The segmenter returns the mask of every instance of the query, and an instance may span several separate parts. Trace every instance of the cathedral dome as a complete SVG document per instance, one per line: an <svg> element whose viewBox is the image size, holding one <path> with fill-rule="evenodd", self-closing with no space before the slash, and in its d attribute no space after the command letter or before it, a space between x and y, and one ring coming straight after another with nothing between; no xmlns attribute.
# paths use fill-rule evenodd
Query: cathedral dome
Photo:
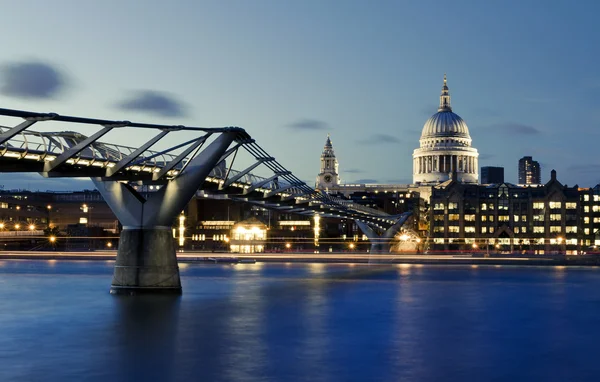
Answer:
<svg viewBox="0 0 600 382"><path fill-rule="evenodd" d="M478 183L478 151L471 146L472 141L467 125L461 117L453 112L450 103L450 96L445 74L438 111L425 122L420 139L420 147L413 152L413 183L440 183L449 179L451 173L456 173L456 179L461 182L468 183Z"/></svg>
<svg viewBox="0 0 600 382"><path fill-rule="evenodd" d="M467 125L461 117L451 111L447 110L438 112L428 119L424 125L420 139L439 138L458 138L471 139Z"/></svg>

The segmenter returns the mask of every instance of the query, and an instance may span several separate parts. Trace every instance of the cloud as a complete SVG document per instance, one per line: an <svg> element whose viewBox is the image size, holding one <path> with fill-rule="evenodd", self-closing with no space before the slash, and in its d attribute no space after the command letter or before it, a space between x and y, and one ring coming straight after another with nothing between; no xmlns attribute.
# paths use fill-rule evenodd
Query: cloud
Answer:
<svg viewBox="0 0 600 382"><path fill-rule="evenodd" d="M61 72L49 64L40 62L19 62L5 65L0 68L1 80L0 91L5 95L13 97L45 99L51 99L56 97L66 86L66 79Z"/></svg>
<svg viewBox="0 0 600 382"><path fill-rule="evenodd" d="M489 128L494 130L511 133L511 134L528 135L534 135L541 134L541 132L538 128L528 125L517 123L500 123L489 126Z"/></svg>
<svg viewBox="0 0 600 382"><path fill-rule="evenodd" d="M386 180L386 183L389 184L410 184L412 183L412 179L405 178L401 178L399 179L390 179Z"/></svg>
<svg viewBox="0 0 600 382"><path fill-rule="evenodd" d="M344 173L364 173L364 171L359 169L346 169L348 170L343 170Z"/></svg>
<svg viewBox="0 0 600 382"><path fill-rule="evenodd" d="M95 189L94 185L89 178L63 178L59 179L55 178L45 178L35 173L4 173L0 175L0 188L6 190L24 189L31 191L45 191L49 190L54 191L78 191L86 189Z"/></svg>
<svg viewBox="0 0 600 382"><path fill-rule="evenodd" d="M138 91L130 98L117 104L118 108L126 110L146 112L155 115L167 117L182 117L186 115L185 109L185 105L171 96L161 92L149 90L141 90L143 91Z"/></svg>
<svg viewBox="0 0 600 382"><path fill-rule="evenodd" d="M369 183L371 184L376 183L380 183L375 179L365 178L367 179L358 179L350 183L358 183L365 184Z"/></svg>
<svg viewBox="0 0 600 382"><path fill-rule="evenodd" d="M401 143L401 141L397 138L393 136L385 134L374 134L372 135L366 139L361 141L357 141L360 143L367 144L379 144L390 143L394 144Z"/></svg>
<svg viewBox="0 0 600 382"><path fill-rule="evenodd" d="M289 124L285 126L292 129L301 130L324 130L328 128L328 124L322 121L311 119L305 119L307 118Z"/></svg>
<svg viewBox="0 0 600 382"><path fill-rule="evenodd" d="M596 164L579 164L577 165L572 165L567 168L567 172L575 172L581 174L596 174L598 173L600 169L600 165Z"/></svg>

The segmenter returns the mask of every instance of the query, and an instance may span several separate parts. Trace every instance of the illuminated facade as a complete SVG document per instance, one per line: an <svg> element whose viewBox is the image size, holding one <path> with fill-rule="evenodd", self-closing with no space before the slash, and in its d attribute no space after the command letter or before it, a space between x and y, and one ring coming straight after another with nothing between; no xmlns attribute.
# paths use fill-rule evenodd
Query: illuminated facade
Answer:
<svg viewBox="0 0 600 382"><path fill-rule="evenodd" d="M326 190L338 186L340 182L338 162L334 152L329 133L321 155L320 166L320 171L317 177L316 184L316 189Z"/></svg>
<svg viewBox="0 0 600 382"><path fill-rule="evenodd" d="M477 150L471 146L472 141L467 125L462 118L453 112L451 107L449 90L447 84L446 75L444 81L440 98L438 112L428 119L424 125L420 139L420 148L415 149L413 153L413 184L434 184L447 181L452 173L456 174L455 178L460 182L467 183L478 183L478 175L479 171Z"/></svg>
<svg viewBox="0 0 600 382"><path fill-rule="evenodd" d="M525 156L519 160L518 165L518 183L526 185L533 184L541 184L541 170L540 166L538 162L533 160L531 156Z"/></svg>
<svg viewBox="0 0 600 382"><path fill-rule="evenodd" d="M553 169L550 182L538 187L526 187L506 183L490 185L467 185L451 180L435 187L432 194L429 215L430 226L429 233L429 249L434 250L476 250L483 253L496 252L539 254L551 254L556 253L577 254L597 251L597 247L600 243L600 185L591 189L563 186L556 178L556 173Z"/></svg>
<svg viewBox="0 0 600 382"><path fill-rule="evenodd" d="M255 253L264 252L267 241L267 226L259 220L255 218L251 218L235 224L231 231L229 239L230 247L231 252L242 253Z"/></svg>

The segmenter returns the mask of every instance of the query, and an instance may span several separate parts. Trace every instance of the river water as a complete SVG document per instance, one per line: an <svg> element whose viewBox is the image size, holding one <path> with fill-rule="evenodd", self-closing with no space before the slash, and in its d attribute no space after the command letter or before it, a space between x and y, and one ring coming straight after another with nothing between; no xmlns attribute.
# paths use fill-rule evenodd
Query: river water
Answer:
<svg viewBox="0 0 600 382"><path fill-rule="evenodd" d="M600 269L552 267L389 266L302 264L259 264L231 265L181 264L184 293L182 297L119 297L108 294L113 262L91 261L0 261L0 382L13 381L596 381L600 379Z"/></svg>

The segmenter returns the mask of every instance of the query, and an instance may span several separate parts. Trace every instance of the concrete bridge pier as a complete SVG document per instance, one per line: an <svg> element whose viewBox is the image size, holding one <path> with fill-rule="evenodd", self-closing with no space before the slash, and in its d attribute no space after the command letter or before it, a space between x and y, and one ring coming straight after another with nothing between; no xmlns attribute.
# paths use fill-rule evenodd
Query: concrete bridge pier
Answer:
<svg viewBox="0 0 600 382"><path fill-rule="evenodd" d="M393 225L380 235L373 230L368 224L362 221L355 220L356 224L367 237L371 245L370 254L385 254L390 253L392 241L395 235L399 232L401 227L412 213L408 212L400 215L400 216Z"/></svg>
<svg viewBox="0 0 600 382"><path fill-rule="evenodd" d="M192 160L180 174L146 199L128 184L117 181L104 180L100 178L92 178L98 190L123 226L111 286L110 293L132 295L147 293L181 294L182 291L174 241L172 234L172 224L177 215L182 211L213 168L218 162L236 136L236 131L223 133Z"/></svg>

